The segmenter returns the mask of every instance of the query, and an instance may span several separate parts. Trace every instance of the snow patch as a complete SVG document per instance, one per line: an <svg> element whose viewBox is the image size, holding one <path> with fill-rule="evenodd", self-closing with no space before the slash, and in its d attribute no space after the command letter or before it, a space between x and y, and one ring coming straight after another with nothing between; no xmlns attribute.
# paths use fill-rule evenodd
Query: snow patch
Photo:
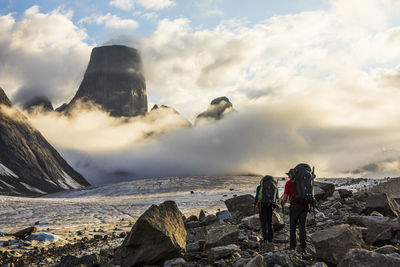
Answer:
<svg viewBox="0 0 400 267"><path fill-rule="evenodd" d="M42 194L47 194L47 193L37 188L31 186L23 182L20 182L22 185L31 191L32 191Z"/></svg>
<svg viewBox="0 0 400 267"><path fill-rule="evenodd" d="M0 162L0 175L12 177L17 178L19 178L15 173L2 164Z"/></svg>
<svg viewBox="0 0 400 267"><path fill-rule="evenodd" d="M13 189L17 189L15 187L11 185L6 182L1 180L0 182L2 183L12 190Z"/></svg>
<svg viewBox="0 0 400 267"><path fill-rule="evenodd" d="M68 187L64 189L68 189L73 188L75 189L78 188L82 188L83 186L77 182L70 176L64 171L62 170L61 176L64 178L64 185L65 185Z"/></svg>
<svg viewBox="0 0 400 267"><path fill-rule="evenodd" d="M53 234L45 233L39 233L37 234L31 234L27 240L32 241L34 240L42 242L55 242L63 239L58 236Z"/></svg>

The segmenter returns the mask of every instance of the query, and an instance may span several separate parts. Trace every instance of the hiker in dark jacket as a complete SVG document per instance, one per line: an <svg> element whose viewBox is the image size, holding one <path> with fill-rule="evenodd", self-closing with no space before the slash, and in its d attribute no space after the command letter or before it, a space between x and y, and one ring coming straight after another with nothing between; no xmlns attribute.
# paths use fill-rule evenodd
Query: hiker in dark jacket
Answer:
<svg viewBox="0 0 400 267"><path fill-rule="evenodd" d="M307 213L309 209L309 204L292 204L291 202L290 209L290 250L296 250L297 237L296 232L297 224L299 227L299 231L300 251L304 252L306 248L306 225ZM286 173L290 179L286 182L284 192L281 199L281 205L285 205L286 201L294 199L295 191L293 180L294 174L294 169L290 169L288 173Z"/></svg>
<svg viewBox="0 0 400 267"><path fill-rule="evenodd" d="M276 182L272 176L267 175L261 179L260 183L256 190L256 195L254 201L254 207L258 206L262 232L263 238L263 242L272 242L273 238L272 219L273 209L277 206L277 202L279 198ZM267 203L262 199L263 181L269 181L275 183L276 190L271 194L275 194L274 198L275 202Z"/></svg>

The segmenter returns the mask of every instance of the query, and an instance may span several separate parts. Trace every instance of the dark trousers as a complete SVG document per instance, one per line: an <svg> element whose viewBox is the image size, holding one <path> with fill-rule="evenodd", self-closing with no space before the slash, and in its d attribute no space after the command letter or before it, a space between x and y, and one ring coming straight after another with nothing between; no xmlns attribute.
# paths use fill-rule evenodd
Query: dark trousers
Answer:
<svg viewBox="0 0 400 267"><path fill-rule="evenodd" d="M295 250L297 241L296 240L296 230L297 224L299 227L299 234L300 247L303 249L307 248L306 247L306 223L308 208L307 206L292 206L294 207L290 207L290 248Z"/></svg>
<svg viewBox="0 0 400 267"><path fill-rule="evenodd" d="M261 225L262 233L264 242L265 241L272 242L273 238L272 219L272 214L273 210L272 206L268 206L260 205L259 213Z"/></svg>

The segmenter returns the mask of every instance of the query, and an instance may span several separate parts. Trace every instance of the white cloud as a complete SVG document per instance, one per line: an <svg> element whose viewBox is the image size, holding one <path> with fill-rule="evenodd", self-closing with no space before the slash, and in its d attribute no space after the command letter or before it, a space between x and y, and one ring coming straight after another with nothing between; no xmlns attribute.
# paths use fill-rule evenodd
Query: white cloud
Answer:
<svg viewBox="0 0 400 267"><path fill-rule="evenodd" d="M78 23L87 23L104 24L106 28L110 29L125 30L133 31L137 29L139 25L137 21L129 19L122 19L116 15L110 14L112 13L108 13L105 15L92 15L92 16L81 19Z"/></svg>
<svg viewBox="0 0 400 267"><path fill-rule="evenodd" d="M148 12L146 13L145 13L141 16L143 17L147 19L147 20L156 19L160 16L156 13L154 12Z"/></svg>
<svg viewBox="0 0 400 267"><path fill-rule="evenodd" d="M88 60L91 48L85 41L87 36L85 30L78 27L71 22L71 11L65 11L59 8L48 13L40 13L38 6L28 9L17 21L12 14L0 16L0 70L1 86L15 101L23 101L34 95L46 95L57 103L71 97L79 84L83 72Z"/></svg>
<svg viewBox="0 0 400 267"><path fill-rule="evenodd" d="M109 4L118 8L122 10L127 11L134 9L135 5L136 4L144 8L144 9L155 10L160 10L164 9L168 7L171 7L175 5L175 2L170 0L111 0Z"/></svg>
<svg viewBox="0 0 400 267"><path fill-rule="evenodd" d="M175 6L175 2L170 0L137 0L137 3L141 6L146 9L157 10L161 10L166 8L169 7Z"/></svg>
<svg viewBox="0 0 400 267"><path fill-rule="evenodd" d="M157 19L159 16L159 14L155 12L149 12L135 11L133 14L134 17L139 17L144 18L148 20L150 20Z"/></svg>
<svg viewBox="0 0 400 267"><path fill-rule="evenodd" d="M218 9L213 9L209 10L205 13L207 17L208 16L223 16L224 14L224 12L222 10Z"/></svg>
<svg viewBox="0 0 400 267"><path fill-rule="evenodd" d="M133 0L111 0L109 4L112 6L114 6L122 10L127 11L132 10L134 7L135 1Z"/></svg>

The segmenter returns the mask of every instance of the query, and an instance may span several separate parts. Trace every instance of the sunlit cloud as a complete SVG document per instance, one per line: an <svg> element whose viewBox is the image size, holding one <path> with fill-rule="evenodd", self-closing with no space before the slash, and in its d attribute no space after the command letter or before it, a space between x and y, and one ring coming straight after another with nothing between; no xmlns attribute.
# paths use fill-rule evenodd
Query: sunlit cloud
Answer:
<svg viewBox="0 0 400 267"><path fill-rule="evenodd" d="M144 9L153 10L160 10L164 9L168 7L171 7L175 5L175 2L170 0L111 0L109 4L113 6L122 10L127 11L134 9L134 8L136 4L144 8Z"/></svg>
<svg viewBox="0 0 400 267"><path fill-rule="evenodd" d="M106 28L111 29L126 30L133 31L137 29L139 25L140 24L136 21L131 19L122 19L116 15L115 15L108 13L105 15L93 15L89 17L86 17L82 19L77 23L81 24L84 23L93 24L91 23L100 24L104 24Z"/></svg>

